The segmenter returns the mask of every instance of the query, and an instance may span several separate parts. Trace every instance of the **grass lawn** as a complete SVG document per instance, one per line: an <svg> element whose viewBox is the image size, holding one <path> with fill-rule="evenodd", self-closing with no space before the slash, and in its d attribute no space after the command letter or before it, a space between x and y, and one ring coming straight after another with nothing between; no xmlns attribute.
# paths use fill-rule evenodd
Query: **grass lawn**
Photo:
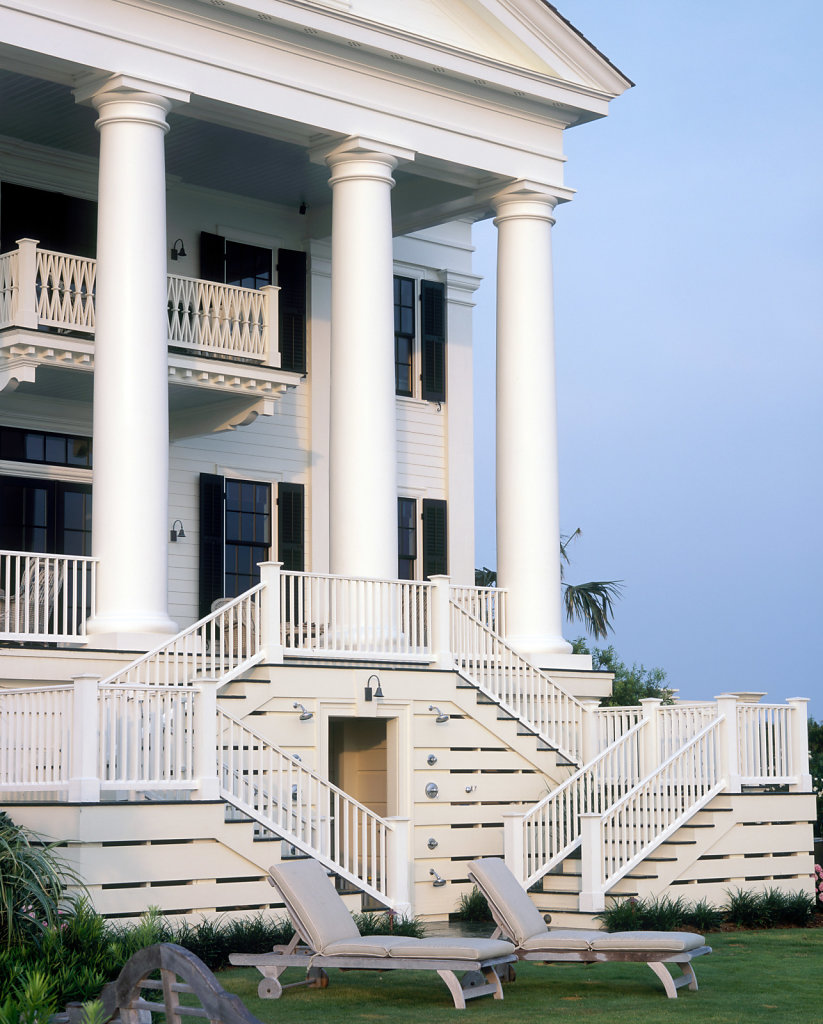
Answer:
<svg viewBox="0 0 823 1024"><path fill-rule="evenodd" d="M678 1020L692 1024L794 1024L810 1024L823 1016L823 928L713 934L706 938L714 953L695 960L700 991L678 990L678 1000L668 1000L653 973L643 964L562 965L546 966L522 963L517 965L517 981L504 986L505 999L497 1002L486 996L469 1002L465 1011L455 1011L447 989L435 972L329 972L330 982L326 991L304 987L286 990L280 1000L260 1000L255 993L260 975L253 969L230 968L217 975L225 989L238 994L252 1013L268 1024L334 1024L343 1019L400 1024L431 1024L459 1020L479 1022L533 1022L585 1020L585 1024L667 1024ZM285 983L302 978L303 972L293 968L280 978Z"/></svg>

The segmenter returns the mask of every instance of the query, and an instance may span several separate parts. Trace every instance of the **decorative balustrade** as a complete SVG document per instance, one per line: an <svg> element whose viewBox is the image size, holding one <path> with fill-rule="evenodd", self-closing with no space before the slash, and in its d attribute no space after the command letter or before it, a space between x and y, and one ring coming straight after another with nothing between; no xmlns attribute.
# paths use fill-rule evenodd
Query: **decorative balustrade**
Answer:
<svg viewBox="0 0 823 1024"><path fill-rule="evenodd" d="M214 357L255 362L273 366L279 366L278 331L278 288L272 285L256 290L168 274L167 305L170 346ZM20 239L17 250L0 256L0 328L13 327L35 330L41 328L94 337L95 332L96 260L38 248L35 239Z"/></svg>
<svg viewBox="0 0 823 1024"><path fill-rule="evenodd" d="M580 910L597 911L604 909L605 892L724 788L721 726L725 723L721 716L702 728L685 747L681 748L612 805L604 814L586 813L581 816L582 850L581 860L582 874Z"/></svg>
<svg viewBox="0 0 823 1024"><path fill-rule="evenodd" d="M738 762L741 783L753 785L768 783L783 784L795 782L798 774L808 771L804 766L793 766L790 718L792 709L787 705L743 703L737 705Z"/></svg>
<svg viewBox="0 0 823 1024"><path fill-rule="evenodd" d="M640 721L642 709L638 706L613 706L611 707L598 707L596 711L598 750L603 751L622 737Z"/></svg>
<svg viewBox="0 0 823 1024"><path fill-rule="evenodd" d="M95 613L97 560L89 557L18 552L2 550L0 554L0 639L24 642L86 642L86 621Z"/></svg>
<svg viewBox="0 0 823 1024"><path fill-rule="evenodd" d="M696 702L661 705L658 711L659 717L659 759L665 760L688 742L703 728L717 717L718 711L716 704L709 702Z"/></svg>
<svg viewBox="0 0 823 1024"><path fill-rule="evenodd" d="M166 687L185 687L204 679L228 681L265 657L261 641L261 592L265 589L262 583L229 601L215 611L134 661L118 672L103 680L104 685L142 685Z"/></svg>
<svg viewBox="0 0 823 1024"><path fill-rule="evenodd" d="M45 790L58 792L68 790L71 773L71 745L73 697L74 690L72 685L20 689L0 689L0 792L36 792Z"/></svg>
<svg viewBox="0 0 823 1024"><path fill-rule="evenodd" d="M451 600L470 615L478 619L488 628L502 637L506 637L506 609L508 592L505 588L450 586Z"/></svg>
<svg viewBox="0 0 823 1024"><path fill-rule="evenodd" d="M379 659L429 660L430 654L431 618L430 584L416 581L382 580L297 572L281 572L280 578L281 643L285 654L297 654L301 656L348 657Z"/></svg>
<svg viewBox="0 0 823 1024"><path fill-rule="evenodd" d="M217 712L221 795L236 807L302 851L314 857L379 900L390 903L388 841L392 825L288 754L219 708Z"/></svg>
<svg viewBox="0 0 823 1024"><path fill-rule="evenodd" d="M526 661L498 635L486 627L482 621L451 600L451 635L452 651L457 670L476 686L499 702L502 708L526 724L571 762L579 761L581 750L581 730L583 704L552 681L550 677Z"/></svg>
<svg viewBox="0 0 823 1024"><path fill-rule="evenodd" d="M613 805L635 786L641 777L640 733L648 723L646 719L637 722L604 751L550 793L522 817L509 816L505 820L507 861L527 888L580 845L581 839L580 823L582 814L601 814Z"/></svg>

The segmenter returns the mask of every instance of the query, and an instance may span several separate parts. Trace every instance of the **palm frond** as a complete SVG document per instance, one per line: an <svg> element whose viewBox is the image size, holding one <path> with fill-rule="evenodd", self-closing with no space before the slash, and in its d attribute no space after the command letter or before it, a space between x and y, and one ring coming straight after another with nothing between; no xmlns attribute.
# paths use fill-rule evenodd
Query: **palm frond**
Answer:
<svg viewBox="0 0 823 1024"><path fill-rule="evenodd" d="M568 621L580 621L586 630L597 639L605 638L612 628L613 602L621 596L624 584L619 580L612 581L593 581L581 584L564 584L564 605Z"/></svg>

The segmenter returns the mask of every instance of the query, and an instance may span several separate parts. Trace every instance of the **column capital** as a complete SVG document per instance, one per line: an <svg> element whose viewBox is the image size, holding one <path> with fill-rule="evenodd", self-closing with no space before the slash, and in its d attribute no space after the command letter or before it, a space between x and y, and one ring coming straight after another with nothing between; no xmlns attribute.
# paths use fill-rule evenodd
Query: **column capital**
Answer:
<svg viewBox="0 0 823 1024"><path fill-rule="evenodd" d="M499 224L503 220L515 217L545 220L554 223L553 211L557 204L570 201L574 196L574 191L562 186L546 185L525 179L521 179L510 183L503 188L487 194L490 205L496 213L495 224Z"/></svg>
<svg viewBox="0 0 823 1024"><path fill-rule="evenodd" d="M308 152L312 163L325 163L333 173L331 183L344 178L362 178L387 180L393 185L391 173L399 164L414 161L415 151L359 136L351 136L340 142L315 147Z"/></svg>
<svg viewBox="0 0 823 1024"><path fill-rule="evenodd" d="M88 79L73 92L77 104L92 105L101 113L96 126L113 121L136 121L154 124L168 131L165 115L175 106L190 102L190 93L175 87L123 74L95 76Z"/></svg>

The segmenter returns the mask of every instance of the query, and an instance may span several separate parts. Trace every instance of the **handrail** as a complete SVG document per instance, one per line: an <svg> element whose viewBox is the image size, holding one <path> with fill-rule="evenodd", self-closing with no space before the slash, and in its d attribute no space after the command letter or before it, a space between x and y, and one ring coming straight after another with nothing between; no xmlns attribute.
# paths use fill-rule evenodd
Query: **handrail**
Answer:
<svg viewBox="0 0 823 1024"><path fill-rule="evenodd" d="M167 295L170 345L197 351L205 351L214 355L237 356L262 362L267 360L269 349L269 327L276 319L276 308L273 312L268 309L268 295L273 294L276 302L277 288L264 291L203 280L195 278L169 274L167 278Z"/></svg>
<svg viewBox="0 0 823 1024"><path fill-rule="evenodd" d="M220 785L221 796L235 807L306 854L313 857L381 902L389 905L387 841L394 826L332 783L219 707L217 713Z"/></svg>
<svg viewBox="0 0 823 1024"><path fill-rule="evenodd" d="M584 813L602 813L638 783L641 767L639 737L648 722L644 719L637 722L607 748L551 792L525 814L520 823L523 834L523 861L519 875L527 889L581 844L580 815Z"/></svg>
<svg viewBox="0 0 823 1024"><path fill-rule="evenodd" d="M547 675L520 656L505 640L455 602L450 600L452 649L458 674L498 702L501 708L520 721L572 763L580 762L583 704L557 684Z"/></svg>
<svg viewBox="0 0 823 1024"><path fill-rule="evenodd" d="M489 628L502 637L507 635L506 612L508 592L507 588L451 585L449 589L452 600L470 614L478 618Z"/></svg>
<svg viewBox="0 0 823 1024"><path fill-rule="evenodd" d="M96 574L98 559L86 556L0 550L0 638L22 641L53 642L86 642L86 620L96 612Z"/></svg>
<svg viewBox="0 0 823 1024"><path fill-rule="evenodd" d="M258 584L180 632L175 636L136 659L124 668L101 681L101 685L118 684L143 684L155 686L190 686L201 679L212 679L227 682L263 659L265 654L260 641L260 596L265 584Z"/></svg>

